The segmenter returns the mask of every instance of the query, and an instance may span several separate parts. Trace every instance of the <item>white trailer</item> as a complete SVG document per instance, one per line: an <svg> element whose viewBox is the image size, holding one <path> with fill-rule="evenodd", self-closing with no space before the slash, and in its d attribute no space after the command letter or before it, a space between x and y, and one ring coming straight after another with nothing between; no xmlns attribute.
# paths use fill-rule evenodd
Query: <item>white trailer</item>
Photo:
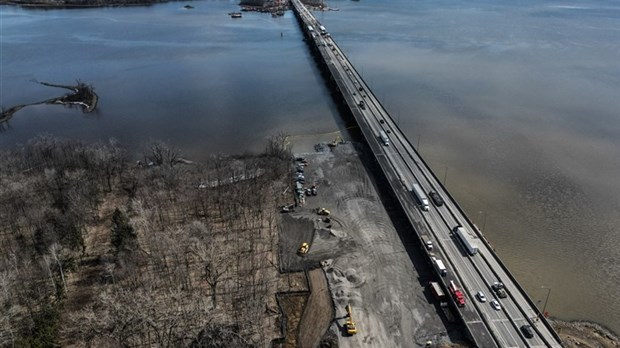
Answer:
<svg viewBox="0 0 620 348"><path fill-rule="evenodd" d="M433 258L432 257L433 263L439 273L443 276L447 275L447 269L444 264L443 261L434 257Z"/></svg>
<svg viewBox="0 0 620 348"><path fill-rule="evenodd" d="M415 183L414 185L413 183L413 191L420 206L423 211L428 211L429 209L429 201L426 195L419 184Z"/></svg>
<svg viewBox="0 0 620 348"><path fill-rule="evenodd" d="M477 243L474 236L470 235L462 226L456 226L453 230L454 233L460 241L470 255L474 255L478 252L478 248Z"/></svg>

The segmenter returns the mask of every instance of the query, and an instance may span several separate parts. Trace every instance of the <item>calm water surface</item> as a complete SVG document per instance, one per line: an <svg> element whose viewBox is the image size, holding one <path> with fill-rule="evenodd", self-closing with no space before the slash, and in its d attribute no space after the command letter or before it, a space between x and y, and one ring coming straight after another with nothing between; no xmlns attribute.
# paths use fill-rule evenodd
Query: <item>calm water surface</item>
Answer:
<svg viewBox="0 0 620 348"><path fill-rule="evenodd" d="M447 187L485 232L500 255L541 308L551 287L547 309L553 317L594 320L620 332L620 233L620 3L616 1L445 1L363 0L359 2L330 1L341 10L317 14L393 116L441 178L447 173ZM34 84L31 79L62 83L80 79L93 84L102 99L98 113L86 116L75 110L47 106L31 107L17 114L0 135L0 147L10 147L42 132L88 140L117 138L130 147L138 147L150 138L167 139L191 158L200 158L213 153L261 150L267 136L282 131L294 134L327 133L344 126L304 44L291 12L276 20L267 15L248 13L240 20L231 20L225 13L237 10L234 1L201 1L189 12L176 3L140 8L65 11L28 11L1 6L1 106L8 106L56 96L58 91Z"/></svg>

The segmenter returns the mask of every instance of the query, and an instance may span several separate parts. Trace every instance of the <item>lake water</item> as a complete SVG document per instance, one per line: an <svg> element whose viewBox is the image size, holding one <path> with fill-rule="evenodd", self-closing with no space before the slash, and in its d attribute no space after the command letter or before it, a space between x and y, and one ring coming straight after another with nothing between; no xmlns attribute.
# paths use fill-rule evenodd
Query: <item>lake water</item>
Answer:
<svg viewBox="0 0 620 348"><path fill-rule="evenodd" d="M448 188L494 245L501 257L541 309L551 288L546 310L558 318L593 320L620 333L620 197L620 4L616 1L467 1L344 0L328 2L341 10L316 14L400 125L441 179L446 175ZM300 135L328 133L345 127L307 49L291 12L280 18L249 12L236 21L225 14L239 9L233 1L197 1L193 10L184 10L179 2L147 7L79 10L29 11L0 5L0 104L4 107L41 100L65 92L34 84L31 79L66 84L78 79L94 85L101 99L97 113L88 115L58 106L36 106L19 111L0 134L0 147L12 147L42 132L92 141L114 137L133 149L151 139L164 139L181 149L188 159L198 159L214 154L261 150L267 137L278 132Z"/></svg>

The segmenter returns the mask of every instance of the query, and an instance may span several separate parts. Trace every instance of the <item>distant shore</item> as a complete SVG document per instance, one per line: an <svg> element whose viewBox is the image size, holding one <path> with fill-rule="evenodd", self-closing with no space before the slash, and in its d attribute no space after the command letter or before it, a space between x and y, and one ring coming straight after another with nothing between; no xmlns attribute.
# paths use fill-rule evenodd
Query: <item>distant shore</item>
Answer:
<svg viewBox="0 0 620 348"><path fill-rule="evenodd" d="M8 5L19 6L24 8L39 9L73 9L88 8L111 7L147 6L159 3L164 3L176 0L94 0L86 0L80 1L70 0L48 1L31 1L27 0L23 1L17 0L0 0L0 5Z"/></svg>

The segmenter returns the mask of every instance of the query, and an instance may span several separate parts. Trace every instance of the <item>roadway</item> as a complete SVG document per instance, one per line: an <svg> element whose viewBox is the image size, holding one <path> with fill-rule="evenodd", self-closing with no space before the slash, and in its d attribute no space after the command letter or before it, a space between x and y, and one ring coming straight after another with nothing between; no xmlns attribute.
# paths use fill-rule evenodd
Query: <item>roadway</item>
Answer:
<svg viewBox="0 0 620 348"><path fill-rule="evenodd" d="M445 189L409 142L328 33L322 30L322 26L299 0L291 0L311 48L317 51L358 124L395 194L419 237L424 234L431 236L435 247L428 255L443 260L449 271L445 277L437 276L446 290L450 281L454 281L464 293L467 302L464 307L453 306L467 328L470 337L478 347L561 347L557 335L540 314L526 294L509 273L475 227ZM418 183L425 192L436 191L446 203L440 207L431 203L429 211L422 211L411 191L412 183ZM456 226L462 226L471 235L478 246L478 253L470 257L451 231ZM495 281L504 282L508 297L498 298L490 286ZM527 324L533 327L534 338L526 338L519 327ZM381 131L385 131L391 142L385 146L379 135ZM473 295L482 290L487 298L487 302L481 302ZM494 298L502 305L499 310L493 308L489 303Z"/></svg>

